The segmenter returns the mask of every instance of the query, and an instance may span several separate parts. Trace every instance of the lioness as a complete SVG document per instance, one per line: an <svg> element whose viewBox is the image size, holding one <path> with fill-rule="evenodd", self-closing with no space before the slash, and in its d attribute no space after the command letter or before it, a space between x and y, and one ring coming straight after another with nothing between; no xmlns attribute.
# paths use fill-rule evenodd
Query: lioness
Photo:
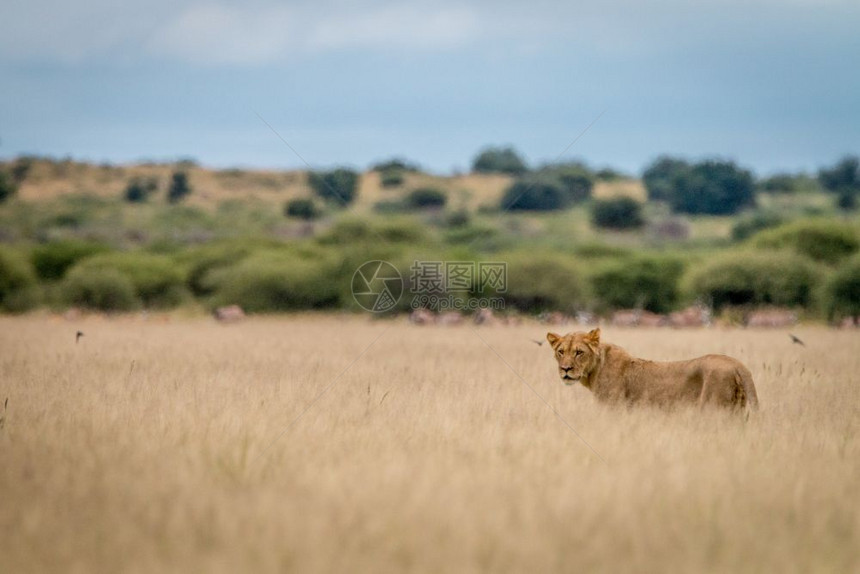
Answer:
<svg viewBox="0 0 860 574"><path fill-rule="evenodd" d="M562 336L548 332L547 338L555 354L561 379L569 386L578 381L593 393L597 399L604 402L627 403L647 403L663 406L681 403L737 408L748 406L753 409L758 405L757 395L750 371L736 359L723 355L708 355L685 361L657 362L633 357L620 347L600 341L600 328L584 333L572 333Z"/></svg>

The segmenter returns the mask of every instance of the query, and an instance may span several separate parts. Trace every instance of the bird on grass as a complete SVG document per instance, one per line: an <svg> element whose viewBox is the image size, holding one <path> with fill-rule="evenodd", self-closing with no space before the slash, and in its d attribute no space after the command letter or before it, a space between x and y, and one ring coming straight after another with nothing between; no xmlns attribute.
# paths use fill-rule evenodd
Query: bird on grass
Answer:
<svg viewBox="0 0 860 574"><path fill-rule="evenodd" d="M84 336L84 333L81 331L77 331L75 340L76 344L79 342L80 338Z"/></svg>

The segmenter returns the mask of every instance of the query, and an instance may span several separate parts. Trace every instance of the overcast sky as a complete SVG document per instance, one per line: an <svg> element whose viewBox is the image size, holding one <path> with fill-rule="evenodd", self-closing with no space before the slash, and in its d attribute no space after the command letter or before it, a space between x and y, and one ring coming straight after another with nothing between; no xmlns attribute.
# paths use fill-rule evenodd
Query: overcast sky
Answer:
<svg viewBox="0 0 860 574"><path fill-rule="evenodd" d="M0 158L30 153L119 162L190 157L212 166L303 167L303 162L259 118L263 117L311 166L352 165L358 167L395 155L411 159L437 172L468 168L472 156L485 144L512 144L532 163L554 160L596 117L601 117L563 156L635 172L660 153L733 158L761 173L814 168L860 150L860 0L706 0L522 2L485 0L460 2L316 2L224 1L2 0L0 14Z"/></svg>

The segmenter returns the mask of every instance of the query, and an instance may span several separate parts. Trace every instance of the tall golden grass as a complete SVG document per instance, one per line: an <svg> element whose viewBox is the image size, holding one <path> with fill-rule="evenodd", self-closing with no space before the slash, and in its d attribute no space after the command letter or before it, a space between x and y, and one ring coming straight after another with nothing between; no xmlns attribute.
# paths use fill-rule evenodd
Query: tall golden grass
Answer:
<svg viewBox="0 0 860 574"><path fill-rule="evenodd" d="M747 363L756 379L762 410L749 419L710 411L623 410L599 406L584 388L562 386L548 348L531 343L547 330L535 322L512 327L414 327L399 321L371 321L362 317L306 316L254 320L226 327L203 319L88 318L74 323L36 316L0 319L0 409L8 396L0 436L0 566L2 572L237 572L527 572L586 571L609 572L856 572L860 566L860 391L860 345L856 334L811 327L795 331L807 346L793 345L785 332L632 330L605 329L604 338L652 359L684 358L709 352L728 353ZM563 423L529 386L557 411Z"/></svg>

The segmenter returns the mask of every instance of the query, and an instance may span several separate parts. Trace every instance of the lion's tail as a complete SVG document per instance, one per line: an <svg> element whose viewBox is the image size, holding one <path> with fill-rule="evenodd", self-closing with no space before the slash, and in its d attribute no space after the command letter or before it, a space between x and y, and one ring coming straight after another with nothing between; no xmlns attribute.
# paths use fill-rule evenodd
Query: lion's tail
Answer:
<svg viewBox="0 0 860 574"><path fill-rule="evenodd" d="M745 366L739 366L736 370L736 381L745 398L746 404L751 411L757 410L759 405L755 386L750 372Z"/></svg>

